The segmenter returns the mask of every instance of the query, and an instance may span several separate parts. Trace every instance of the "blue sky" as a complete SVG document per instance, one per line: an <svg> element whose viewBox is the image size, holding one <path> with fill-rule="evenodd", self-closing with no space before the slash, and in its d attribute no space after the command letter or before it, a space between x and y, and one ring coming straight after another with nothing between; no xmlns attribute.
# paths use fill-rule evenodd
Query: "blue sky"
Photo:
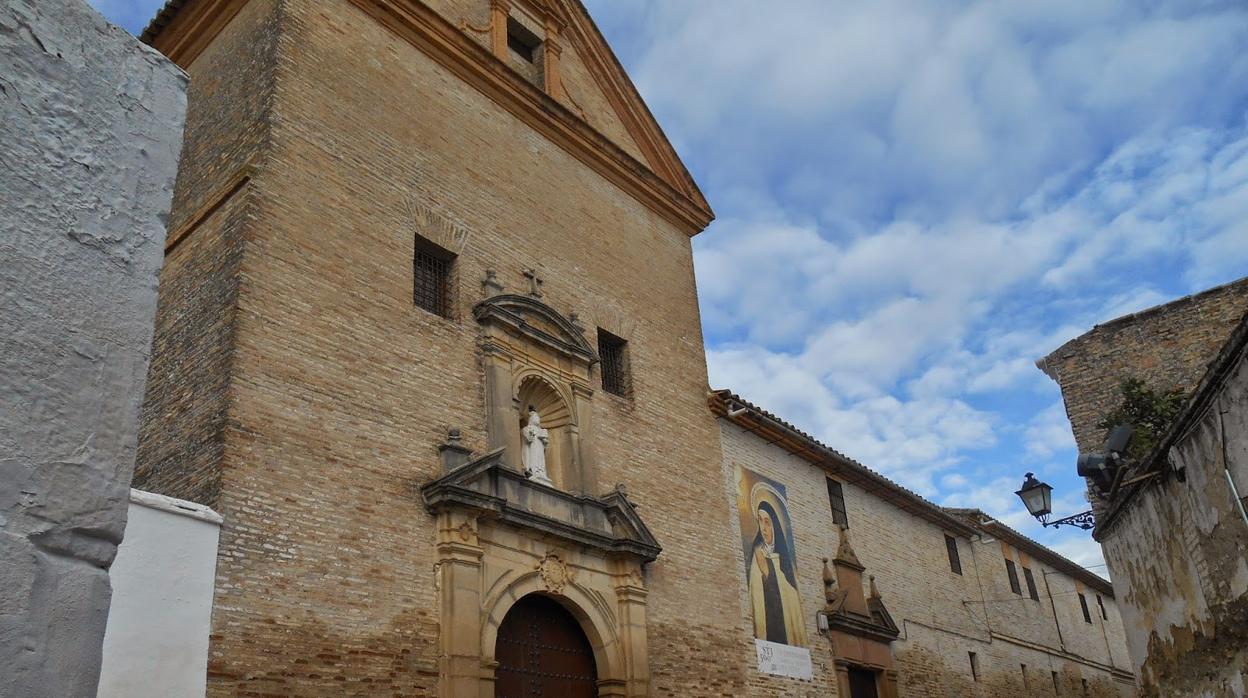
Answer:
<svg viewBox="0 0 1248 698"><path fill-rule="evenodd" d="M783 4L738 0L588 0L591 12L719 215L694 244L712 387L729 387L795 423L827 443L941 504L978 507L1101 573L1099 549L1085 532L1039 528L1012 495L1029 469L1056 486L1055 507L1061 515L1086 508L1074 469L1075 452L1057 386L1034 367L1035 360L1098 322L1248 274L1248 5L1210 0L1001 0L973 4L948 0L786 0ZM94 0L93 5L131 31L140 30L160 3L153 0Z"/></svg>

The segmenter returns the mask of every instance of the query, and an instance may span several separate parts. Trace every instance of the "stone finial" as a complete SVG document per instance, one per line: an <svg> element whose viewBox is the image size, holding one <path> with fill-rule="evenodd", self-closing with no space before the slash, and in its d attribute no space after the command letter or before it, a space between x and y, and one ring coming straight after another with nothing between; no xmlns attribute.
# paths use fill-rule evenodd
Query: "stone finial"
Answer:
<svg viewBox="0 0 1248 698"><path fill-rule="evenodd" d="M482 281L483 293L485 298L490 298L503 293L505 289L502 283L497 279L496 272L490 268L485 271L485 277Z"/></svg>
<svg viewBox="0 0 1248 698"><path fill-rule="evenodd" d="M881 597L875 583L875 575L869 575L869 595L871 599L876 600L880 600Z"/></svg>
<svg viewBox="0 0 1248 698"><path fill-rule="evenodd" d="M829 604L833 603L835 595L836 579L835 574L830 565L829 557L822 557L823 565L822 576L825 592L825 601Z"/></svg>
<svg viewBox="0 0 1248 698"><path fill-rule="evenodd" d="M437 447L444 472L449 472L470 461L472 451L461 444L462 436L461 428L456 427L448 427L446 441Z"/></svg>
<svg viewBox="0 0 1248 698"><path fill-rule="evenodd" d="M848 531L845 525L838 526L840 539L838 549L835 558L836 562L844 564L855 568L861 571L865 568L858 559L850 543Z"/></svg>
<svg viewBox="0 0 1248 698"><path fill-rule="evenodd" d="M586 328L581 324L578 313L575 311L570 311L568 314L568 319L570 323L579 333L584 334Z"/></svg>

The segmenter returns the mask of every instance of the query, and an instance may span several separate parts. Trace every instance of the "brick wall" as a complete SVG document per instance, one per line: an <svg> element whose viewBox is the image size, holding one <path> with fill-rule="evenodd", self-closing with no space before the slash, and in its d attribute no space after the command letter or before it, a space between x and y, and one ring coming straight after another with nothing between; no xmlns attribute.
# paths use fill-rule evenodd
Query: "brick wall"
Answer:
<svg viewBox="0 0 1248 698"><path fill-rule="evenodd" d="M843 484L851 542L868 575L874 575L886 607L902 630L901 638L893 644L902 696L1053 696L1052 671L1057 671L1063 695L1081 695L1081 681L1087 679L1091 696L1131 695L1132 685L1122 683L1129 666L1115 599L1103 596L1110 620L1101 620L1093 589L1087 591L1093 623L1084 622L1075 590L1076 580L986 536L968 537L902 510L877 494L847 482ZM761 675L749 668L751 695L828 695L832 686L830 644L815 628L815 612L823 606L822 557L833 557L839 541L827 498L826 471L723 420L721 424L727 502L735 506L734 466L740 465L786 485L795 535L796 563L815 671L812 683ZM1017 563L1023 559L1036 578L1040 601L1031 600L1019 566L1023 595L1013 594L1008 584L1004 557L1007 547ZM745 582L738 589L737 615L748 637L752 629ZM945 533L956 534L963 574L952 573L944 540ZM968 652L977 653L980 680L972 679ZM738 546L735 563L738 578L744 580L745 569ZM1027 664L1029 693L1023 693L1022 665ZM1054 619L1055 608L1063 638L1059 639ZM1052 604L1045 589L1046 580L1053 592Z"/></svg>
<svg viewBox="0 0 1248 698"><path fill-rule="evenodd" d="M1106 413L1121 403L1120 384L1129 377L1139 379L1154 390L1179 389L1190 392L1239 320L1248 310L1248 277L1165 304L1107 322L1068 342L1036 364L1059 384L1078 447L1082 451L1100 451L1105 437L1104 430L1096 427Z"/></svg>
<svg viewBox="0 0 1248 698"><path fill-rule="evenodd" d="M245 198L219 208L176 249L163 286L166 366L149 400L151 485L177 496L195 495L224 514L209 670L209 695L432 695L437 683L437 632L433 521L421 505L415 488L440 473L434 448L452 425L463 429L465 444L479 451L486 446L483 382L471 310L487 268L511 291L524 290L522 270L533 266L545 280L543 300L565 312L575 310L591 334L598 325L629 341L633 396L629 400L598 392L592 400L601 487L623 482L665 551L647 572L652 693L675 696L737 694L753 651L738 625L721 619L736 599L733 545L721 498L719 436L705 405L706 381L689 237L344 0L252 1L192 68L193 143L178 201L189 208L220 180L246 150L227 124L264 124L250 159L258 167ZM449 320L413 307L411 269L415 238L431 220L454 235L456 300ZM252 85L269 97L241 100L261 111L229 112L236 100L212 92L256 70L273 78ZM186 409L188 391L213 407ZM190 338L177 335L188 323L199 327Z"/></svg>

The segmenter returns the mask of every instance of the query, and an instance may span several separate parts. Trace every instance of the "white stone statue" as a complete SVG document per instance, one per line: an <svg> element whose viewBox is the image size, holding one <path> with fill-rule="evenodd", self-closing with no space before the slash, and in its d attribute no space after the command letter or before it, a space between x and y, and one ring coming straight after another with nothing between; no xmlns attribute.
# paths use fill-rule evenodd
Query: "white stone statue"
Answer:
<svg viewBox="0 0 1248 698"><path fill-rule="evenodd" d="M553 482L548 477L545 458L545 452L549 439L549 431L541 427L539 414L530 405L527 424L522 430L522 464L528 477L535 481L546 485L553 486Z"/></svg>

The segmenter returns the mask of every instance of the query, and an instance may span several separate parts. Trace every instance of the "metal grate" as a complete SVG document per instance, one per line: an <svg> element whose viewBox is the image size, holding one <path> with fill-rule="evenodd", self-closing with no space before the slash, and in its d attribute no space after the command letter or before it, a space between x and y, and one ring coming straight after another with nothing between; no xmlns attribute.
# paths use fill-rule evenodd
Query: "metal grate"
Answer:
<svg viewBox="0 0 1248 698"><path fill-rule="evenodd" d="M629 397L629 381L626 350L628 345L626 341L600 328L598 332L598 348L601 361L602 387L606 392L625 397Z"/></svg>
<svg viewBox="0 0 1248 698"><path fill-rule="evenodd" d="M427 245L422 246L418 239L414 259L414 301L417 306L443 317L450 317L449 288L450 270L453 259L448 253L441 253Z"/></svg>
<svg viewBox="0 0 1248 698"><path fill-rule="evenodd" d="M847 512L841 483L828 477L826 481L831 511L833 520L836 525L848 527Z"/></svg>

